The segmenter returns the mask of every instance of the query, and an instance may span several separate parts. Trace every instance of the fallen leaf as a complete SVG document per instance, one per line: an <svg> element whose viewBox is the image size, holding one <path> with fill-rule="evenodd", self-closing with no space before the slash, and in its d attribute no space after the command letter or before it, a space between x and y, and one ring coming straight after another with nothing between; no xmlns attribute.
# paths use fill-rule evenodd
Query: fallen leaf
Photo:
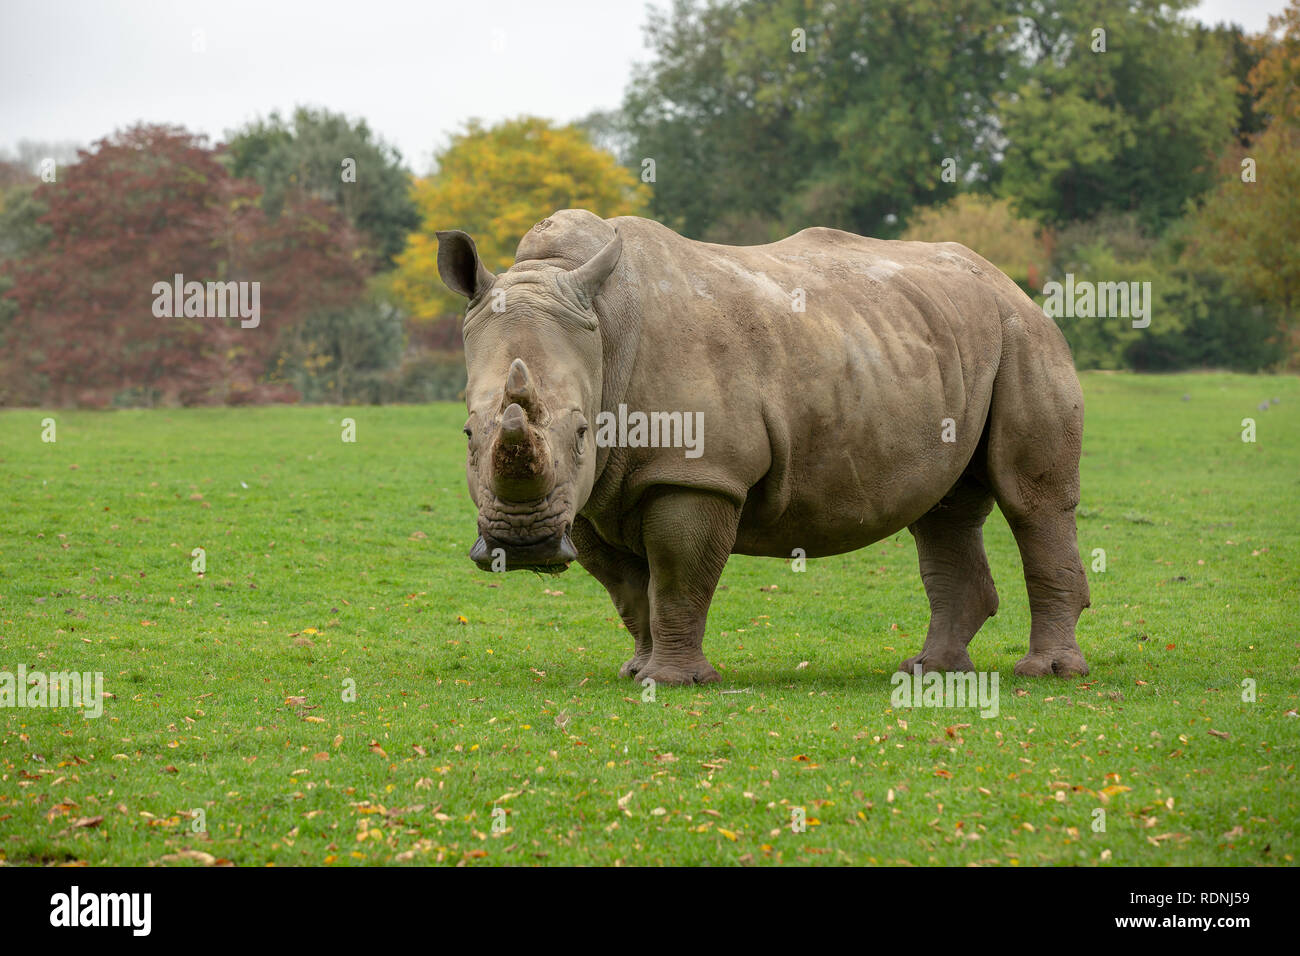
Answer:
<svg viewBox="0 0 1300 956"><path fill-rule="evenodd" d="M205 866L214 866L218 860L210 854L198 850L184 849L172 854L162 855L161 860L166 863L177 863L187 861L193 861Z"/></svg>

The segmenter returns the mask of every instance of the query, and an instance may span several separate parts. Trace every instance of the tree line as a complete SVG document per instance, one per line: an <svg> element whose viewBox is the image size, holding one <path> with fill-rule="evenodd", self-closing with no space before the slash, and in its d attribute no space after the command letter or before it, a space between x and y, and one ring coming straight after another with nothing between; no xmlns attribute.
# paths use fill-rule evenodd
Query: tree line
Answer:
<svg viewBox="0 0 1300 956"><path fill-rule="evenodd" d="M868 5L809 0L676 0L645 28L652 57L635 71L619 108L567 124L527 116L490 125L471 120L439 151L429 174L419 177L361 120L306 106L257 120L213 143L182 128L144 124L112 133L83 151L25 143L0 169L0 404L106 406L284 401L389 402L455 398L464 384L455 300L437 280L435 230L460 227L474 235L489 268L508 269L518 237L556 208L586 207L602 215L647 214L696 239L727 243L766 243L813 224L888 238L962 241L991 260L1041 301L1049 282L1150 282L1150 326L1096 316L1058 317L1080 367L1158 370L1205 366L1253 370L1300 367L1300 0L1256 36L1230 25L1205 27L1186 16L1190 0L874 0ZM175 282L257 284L264 320L254 329L197 307L160 319L152 308L154 286Z"/></svg>

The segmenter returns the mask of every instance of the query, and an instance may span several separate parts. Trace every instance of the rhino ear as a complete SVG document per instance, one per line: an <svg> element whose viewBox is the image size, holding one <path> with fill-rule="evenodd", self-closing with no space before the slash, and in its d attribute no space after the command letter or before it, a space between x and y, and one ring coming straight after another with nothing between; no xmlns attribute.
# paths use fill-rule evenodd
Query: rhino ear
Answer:
<svg viewBox="0 0 1300 956"><path fill-rule="evenodd" d="M495 282L495 277L483 264L477 252L475 243L469 235L459 230L449 230L436 232L439 245L437 259L438 270L444 284L453 291L471 300L478 298Z"/></svg>
<svg viewBox="0 0 1300 956"><path fill-rule="evenodd" d="M571 288L579 294L579 298L588 303L597 295L606 280L620 260L622 249L622 239L616 229L614 237L602 250L581 266L568 273L567 280Z"/></svg>

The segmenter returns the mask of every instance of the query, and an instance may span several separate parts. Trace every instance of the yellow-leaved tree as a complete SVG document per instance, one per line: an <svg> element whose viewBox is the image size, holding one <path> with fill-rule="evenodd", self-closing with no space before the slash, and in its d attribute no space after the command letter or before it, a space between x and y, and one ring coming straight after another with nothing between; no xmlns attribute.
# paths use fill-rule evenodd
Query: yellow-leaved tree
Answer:
<svg viewBox="0 0 1300 956"><path fill-rule="evenodd" d="M1016 217L1007 199L996 199L964 192L942 206L930 207L913 214L901 239L933 242L952 241L961 243L991 262L1027 290L1036 290L1042 286L1049 257L1036 222Z"/></svg>
<svg viewBox="0 0 1300 956"><path fill-rule="evenodd" d="M509 268L519 239L537 222L561 208L584 208L603 218L643 214L650 198L649 188L611 154L592 145L585 133L575 126L558 126L544 119L523 116L488 128L473 120L436 158L436 172L415 182L412 192L422 221L409 236L405 250L398 257L391 289L416 318L432 318L463 308L463 300L445 288L438 275L436 230L461 229L473 237L485 265L495 273Z"/></svg>

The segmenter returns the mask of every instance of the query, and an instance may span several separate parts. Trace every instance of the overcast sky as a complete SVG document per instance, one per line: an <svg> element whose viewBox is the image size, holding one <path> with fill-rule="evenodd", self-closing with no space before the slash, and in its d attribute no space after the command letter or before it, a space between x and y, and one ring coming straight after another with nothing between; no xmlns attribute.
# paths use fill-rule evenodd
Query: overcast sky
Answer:
<svg viewBox="0 0 1300 956"><path fill-rule="evenodd" d="M633 62L649 58L643 42L644 0L431 0L424 2L317 0L295 3L272 0L0 0L0 150L13 148L19 140L90 142L138 120L179 124L219 141L224 132L277 108L286 113L296 104L312 104L362 117L420 173L427 169L432 153L471 116L491 121L526 113L567 121L619 104ZM1207 22L1231 20L1258 31L1286 0L1204 0L1194 13Z"/></svg>

